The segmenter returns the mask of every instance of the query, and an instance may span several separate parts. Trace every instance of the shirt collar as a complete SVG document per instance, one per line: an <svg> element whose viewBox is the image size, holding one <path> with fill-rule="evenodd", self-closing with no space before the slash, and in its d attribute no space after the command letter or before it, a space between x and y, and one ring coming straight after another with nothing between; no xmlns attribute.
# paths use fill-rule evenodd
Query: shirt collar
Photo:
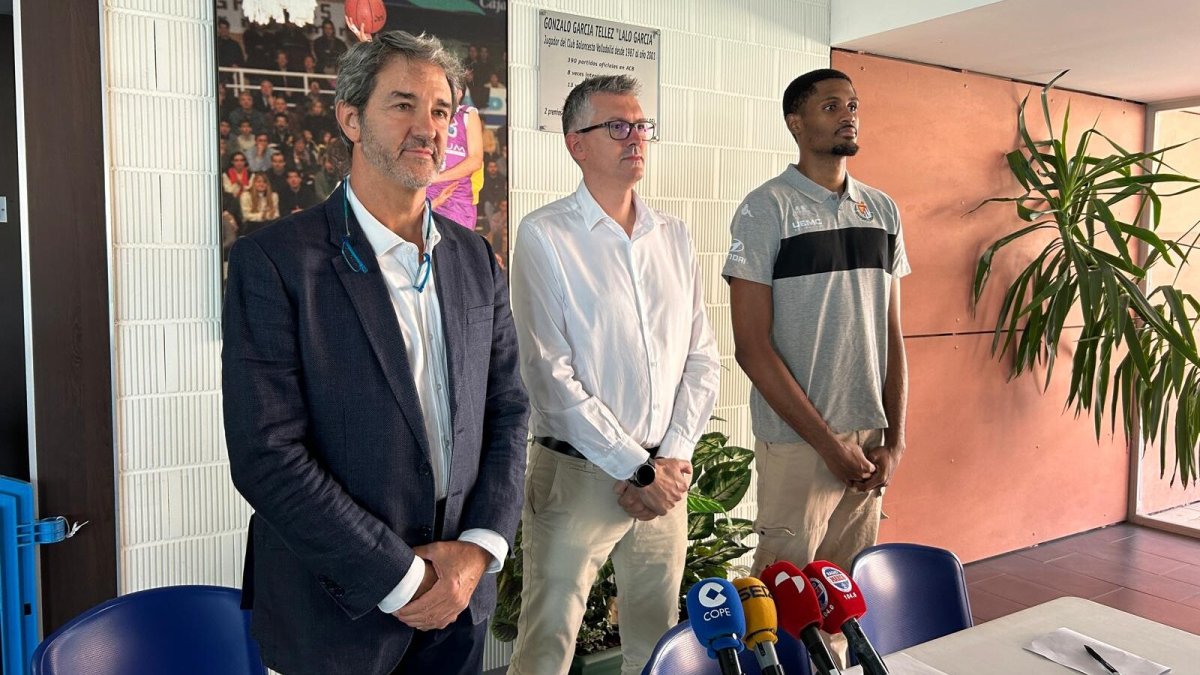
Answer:
<svg viewBox="0 0 1200 675"><path fill-rule="evenodd" d="M784 174L784 178L795 186L806 196L816 202L824 202L835 194L822 186L817 184L802 173L796 165L789 165ZM847 172L846 179L846 189L843 194L839 195L840 199L849 199L856 203L862 201L862 194L858 183Z"/></svg>
<svg viewBox="0 0 1200 675"><path fill-rule="evenodd" d="M351 187L349 179L344 181L347 198L354 214L377 258L382 257L402 245L409 242L385 226L366 209L358 199ZM441 238L439 230L435 227L431 227L426 235L423 231L425 251L432 254L432 250ZM424 219L429 219L429 203L426 202Z"/></svg>
<svg viewBox="0 0 1200 675"><path fill-rule="evenodd" d="M591 194L585 183L581 181L574 195L583 217L584 223L589 230L594 230L597 225L607 220L619 229L619 225L608 216ZM632 194L635 213L635 223L632 238L636 238L650 231L656 226L665 223L664 219L654 210L646 206L636 192Z"/></svg>

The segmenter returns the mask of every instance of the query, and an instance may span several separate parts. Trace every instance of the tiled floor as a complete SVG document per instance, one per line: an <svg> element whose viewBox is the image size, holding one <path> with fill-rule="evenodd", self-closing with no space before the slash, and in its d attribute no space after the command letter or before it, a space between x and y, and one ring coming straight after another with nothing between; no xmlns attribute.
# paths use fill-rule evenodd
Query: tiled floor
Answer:
<svg viewBox="0 0 1200 675"><path fill-rule="evenodd" d="M966 569L972 612L977 624L1062 596L1082 597L1200 635L1200 540L1124 523L1054 541L1028 549L969 564Z"/></svg>
<svg viewBox="0 0 1200 675"><path fill-rule="evenodd" d="M1200 502L1188 504L1154 514L1150 517L1162 521L1200 529Z"/></svg>

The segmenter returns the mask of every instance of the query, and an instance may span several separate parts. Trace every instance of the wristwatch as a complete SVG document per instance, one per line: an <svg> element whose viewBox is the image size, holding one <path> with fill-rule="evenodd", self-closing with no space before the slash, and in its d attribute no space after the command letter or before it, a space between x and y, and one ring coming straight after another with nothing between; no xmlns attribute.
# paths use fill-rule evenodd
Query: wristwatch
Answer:
<svg viewBox="0 0 1200 675"><path fill-rule="evenodd" d="M645 462L637 467L631 477L627 479L629 483L636 487L641 488L647 487L653 483L656 477L656 471L652 457Z"/></svg>

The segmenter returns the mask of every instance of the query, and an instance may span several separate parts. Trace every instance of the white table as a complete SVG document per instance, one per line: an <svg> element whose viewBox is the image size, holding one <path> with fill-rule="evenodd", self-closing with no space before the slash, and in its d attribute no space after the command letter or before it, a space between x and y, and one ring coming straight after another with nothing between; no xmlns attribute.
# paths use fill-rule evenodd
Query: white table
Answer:
<svg viewBox="0 0 1200 675"><path fill-rule="evenodd" d="M1014 613L938 639L902 650L906 654L949 675L1066 675L1075 671L1025 650L1024 646L1040 635L1065 627L1172 668L1171 675L1200 675L1200 636L1180 630L1081 598L1064 597ZM844 675L861 675L861 669L857 667L843 671Z"/></svg>

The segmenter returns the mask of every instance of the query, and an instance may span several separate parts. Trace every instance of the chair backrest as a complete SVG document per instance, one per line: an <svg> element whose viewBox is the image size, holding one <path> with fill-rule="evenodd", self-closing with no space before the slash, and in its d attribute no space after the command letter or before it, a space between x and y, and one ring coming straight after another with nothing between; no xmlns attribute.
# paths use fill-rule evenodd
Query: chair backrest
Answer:
<svg viewBox="0 0 1200 675"><path fill-rule="evenodd" d="M851 575L861 591L868 610L860 621L864 632L880 654L888 654L973 626L963 566L956 555L945 549L906 543L890 543L870 547L860 552L853 561Z"/></svg>
<svg viewBox="0 0 1200 675"><path fill-rule="evenodd" d="M211 586L174 586L136 592L107 601L81 614L47 637L35 650L32 661L32 675L61 675L79 673L91 675L144 675L167 673L182 675L221 673L227 675L265 675L257 645L249 636L249 613L240 608L240 590Z"/></svg>
<svg viewBox="0 0 1200 675"><path fill-rule="evenodd" d="M660 640L643 670L642 675L722 675L718 663L708 657L706 649L698 642L688 621L684 621L669 630ZM803 644L780 631L776 649L782 669L789 675L812 675L808 654ZM738 654L742 669L748 675L758 675L760 671L755 655L747 649Z"/></svg>

